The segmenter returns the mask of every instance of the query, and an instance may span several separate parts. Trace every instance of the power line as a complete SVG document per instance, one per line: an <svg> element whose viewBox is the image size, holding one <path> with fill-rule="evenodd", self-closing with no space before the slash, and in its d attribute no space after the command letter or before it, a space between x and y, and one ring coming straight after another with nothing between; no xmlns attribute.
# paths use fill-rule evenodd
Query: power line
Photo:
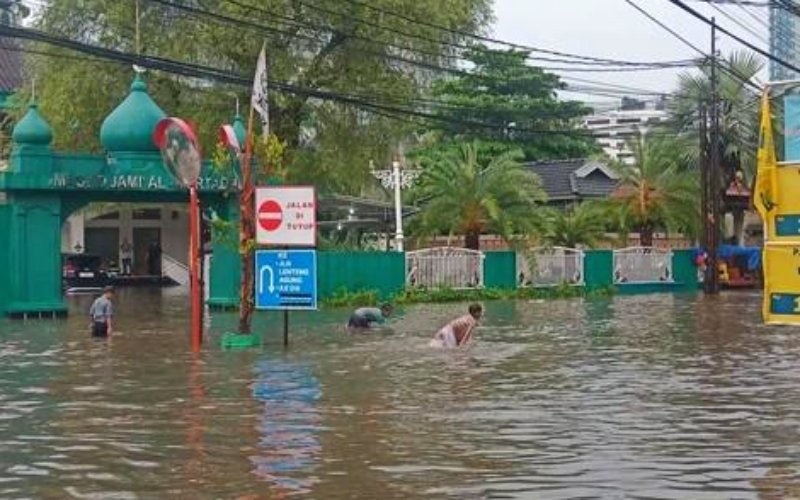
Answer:
<svg viewBox="0 0 800 500"><path fill-rule="evenodd" d="M736 35L723 27L717 26L718 30L746 47L779 64L786 68L796 72L800 72L800 68L764 50ZM711 26L715 24L707 18L685 3L680 0L668 0L672 3L699 20Z"/></svg>
<svg viewBox="0 0 800 500"><path fill-rule="evenodd" d="M377 7L366 2L358 0L344 0L350 3L357 5L370 10L415 24L454 34L462 37L480 41L486 43L505 46L514 49L529 52L535 52L590 61L600 62L618 65L646 65L652 63L645 63L602 58L575 54L549 49L545 49L537 47L515 43L480 35L419 19L400 13L383 8ZM676 61L667 61L666 64L674 63Z"/></svg>
<svg viewBox="0 0 800 500"><path fill-rule="evenodd" d="M134 64L147 68L185 76L212 80L250 88L252 79L217 68L163 58L139 55L95 46L76 41L53 36L36 30L0 25L0 36L25 39L52 45L92 55L99 58L115 60L129 64ZM453 118L427 112L367 101L336 92L305 88L279 81L270 81L270 88L276 91L354 106L369 111L379 111L391 113L397 113L438 122L451 123L474 128L507 130L509 126L478 121ZM591 135L579 130L547 129L536 129L524 127L511 127L516 132L537 135L559 135L583 137L591 137Z"/></svg>
<svg viewBox="0 0 800 500"><path fill-rule="evenodd" d="M631 0L625 0L627 3L646 17L651 21L672 35L680 41L694 50L706 58L710 57L708 54L683 36L655 17L647 11L635 3ZM739 75L735 68L731 67L726 67L720 64L720 69L731 75L745 84L758 91L762 91L760 87L752 82L745 76Z"/></svg>

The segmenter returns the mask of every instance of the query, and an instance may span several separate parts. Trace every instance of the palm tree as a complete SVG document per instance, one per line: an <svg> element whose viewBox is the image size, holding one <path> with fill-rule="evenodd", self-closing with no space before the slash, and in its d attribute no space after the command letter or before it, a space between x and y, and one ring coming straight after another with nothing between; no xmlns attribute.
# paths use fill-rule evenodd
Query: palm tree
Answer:
<svg viewBox="0 0 800 500"><path fill-rule="evenodd" d="M723 61L722 70L719 75L720 115L720 140L719 147L722 169L720 184L723 190L728 187L737 175L743 176L748 186L755 176L756 156L758 145L758 96L745 82L754 79L763 68L763 61L753 53L746 51L738 51L731 54ZM695 143L694 150L699 153L699 123L698 104L703 101L707 103L711 95L711 74L709 65L702 65L699 72L684 73L680 75L678 96L672 103L670 110L673 121L679 132ZM726 209L733 212L735 232L740 242L743 236L744 209L740 206L731 206Z"/></svg>
<svg viewBox="0 0 800 500"><path fill-rule="evenodd" d="M490 232L500 235L510 242L514 237L530 234L536 226L537 217L536 208L545 198L538 177L528 171L518 163L516 154L510 153L499 154L484 161L478 161L481 155L480 146L476 143L463 145L460 149L433 160L425 169L419 181L418 199L427 200L422 206L418 228L419 234L428 235L442 232L465 235L465 248L479 250L481 233Z"/></svg>
<svg viewBox="0 0 800 500"><path fill-rule="evenodd" d="M641 135L630 142L629 146L634 155L634 162L629 165L624 164L616 166L620 176L620 184L611 197L612 216L619 227L624 231L632 229L639 231L641 246L652 246L654 229L661 227L678 230L690 237L696 235L699 221L699 188L696 173L687 171L681 155L686 146L677 138L660 135L651 138Z"/></svg>
<svg viewBox="0 0 800 500"><path fill-rule="evenodd" d="M544 217L541 240L545 245L573 248L580 246L593 248L606 239L606 228L608 224L607 214L600 205L590 202L584 202L562 210L552 209Z"/></svg>

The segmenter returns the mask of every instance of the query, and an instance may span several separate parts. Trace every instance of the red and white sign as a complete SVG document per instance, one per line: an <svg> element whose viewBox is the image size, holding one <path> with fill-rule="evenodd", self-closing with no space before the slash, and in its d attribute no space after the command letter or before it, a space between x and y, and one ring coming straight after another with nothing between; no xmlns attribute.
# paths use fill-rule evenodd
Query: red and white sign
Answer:
<svg viewBox="0 0 800 500"><path fill-rule="evenodd" d="M261 245L309 247L316 247L316 219L317 201L314 187L306 186L278 186L274 187L257 187L255 199L256 217L256 242Z"/></svg>

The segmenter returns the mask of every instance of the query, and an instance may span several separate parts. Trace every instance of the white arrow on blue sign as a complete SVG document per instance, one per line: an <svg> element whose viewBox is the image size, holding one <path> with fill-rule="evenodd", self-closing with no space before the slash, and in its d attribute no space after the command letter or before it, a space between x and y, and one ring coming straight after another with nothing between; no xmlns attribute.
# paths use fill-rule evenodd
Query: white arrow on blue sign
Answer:
<svg viewBox="0 0 800 500"><path fill-rule="evenodd" d="M317 277L316 250L258 250L255 255L255 305L257 309L286 310L317 310Z"/></svg>

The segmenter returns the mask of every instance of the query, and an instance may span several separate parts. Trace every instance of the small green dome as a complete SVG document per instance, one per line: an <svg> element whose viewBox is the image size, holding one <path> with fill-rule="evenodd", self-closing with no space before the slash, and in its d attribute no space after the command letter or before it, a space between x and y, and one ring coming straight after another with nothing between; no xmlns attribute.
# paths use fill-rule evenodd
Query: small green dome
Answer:
<svg viewBox="0 0 800 500"><path fill-rule="evenodd" d="M27 112L21 120L15 126L12 133L13 142L19 145L49 146L52 141L53 136L51 128L38 111L38 106L32 102L29 106Z"/></svg>
<svg viewBox="0 0 800 500"><path fill-rule="evenodd" d="M244 124L243 120L241 116L237 114L234 119L232 126L240 146L242 149L245 147L246 135L246 128Z"/></svg>
<svg viewBox="0 0 800 500"><path fill-rule="evenodd" d="M146 152L157 151L157 147L153 141L152 134L158 122L167 115L152 99L147 92L146 82L137 74L131 86L131 92L119 106L107 116L101 127L100 134L101 143L107 151L136 152Z"/></svg>

